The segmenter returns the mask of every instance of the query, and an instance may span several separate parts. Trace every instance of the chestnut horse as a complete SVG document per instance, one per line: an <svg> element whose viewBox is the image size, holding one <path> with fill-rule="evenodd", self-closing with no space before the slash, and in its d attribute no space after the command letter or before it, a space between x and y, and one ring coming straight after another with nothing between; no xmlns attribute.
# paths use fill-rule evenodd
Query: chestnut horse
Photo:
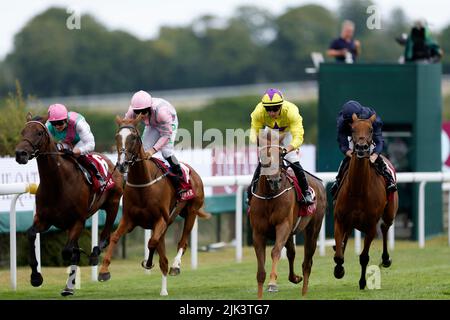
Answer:
<svg viewBox="0 0 450 320"><path fill-rule="evenodd" d="M265 268L266 248L266 240L276 240L271 253L272 265L268 287L269 292L277 292L277 267L280 257L282 248L286 246L289 263L289 281L296 284L302 281L302 277L294 273L295 246L293 237L296 232L302 231L304 235L304 260L302 265L303 277L302 296L307 293L310 274L318 238L326 208L326 193L322 182L317 178L307 173L307 179L310 186L314 189L316 196L316 211L311 215L302 217L298 216L300 205L297 201L292 182L287 177L287 172L283 165L283 161L279 144L283 137L264 139L259 135L259 158L262 164L261 173L257 183L256 191L250 201L249 217L253 232L253 244L257 259L257 276L258 290L257 295L258 299L262 299L263 286L266 276ZM273 145L267 141L277 141Z"/></svg>
<svg viewBox="0 0 450 320"><path fill-rule="evenodd" d="M141 263L144 268L149 269L153 267L153 256L156 249L159 255L159 265L162 272L162 284L160 295L167 295L167 284L168 262L166 255L164 238L168 227L178 215L184 216L185 221L182 236L178 244L178 250L170 271L171 276L180 274L181 258L186 249L188 238L197 216L209 219L211 215L203 210L204 198L204 192L202 180L193 168L186 165L190 170L190 181L196 197L186 201L177 201L174 188L172 184L153 161L146 158L141 138L136 126L142 119L140 115L135 119L122 119L118 116L116 120L119 127L116 136L116 142L118 154L117 166L120 172L127 175L127 180L123 198L123 214L118 228L111 237L111 242L103 261L99 276L99 281L107 281L110 277L109 266L111 262L111 256L115 246L122 235L131 231L137 226L147 229L152 229L152 235L148 242L149 254L148 260Z"/></svg>
<svg viewBox="0 0 450 320"><path fill-rule="evenodd" d="M352 133L353 147L353 153L348 170L343 179L334 206L334 234L336 242L334 260L336 264L334 271L334 276L339 279L343 277L345 272L343 265L345 249L348 237L355 228L365 233L364 246L359 258L361 267L361 276L359 282L360 289L364 289L366 285L366 268L369 261L369 250L371 243L375 236L378 222L382 217L381 229L383 238L382 266L389 267L391 263L387 248L387 233L394 220L398 207L398 192L394 193L389 201L386 192L385 180L376 170L369 160L373 129L372 124L376 118L376 114L368 119L360 119L353 113Z"/></svg>
<svg viewBox="0 0 450 320"><path fill-rule="evenodd" d="M31 277L31 285L35 287L42 285L43 278L37 269L38 264L35 254L35 244L36 234L47 231L52 225L62 230L68 230L68 241L62 251L63 260L70 260L71 272L65 288L60 294L65 295L73 295L77 265L80 259L80 251L78 240L88 218L100 209L106 210L106 220L104 228L101 234L99 246L94 247L90 256L90 264L95 266L98 262L98 254L107 246L114 221L116 217L122 192L122 177L118 172L114 172L114 165L108 158L103 157L107 164L109 175L115 181L115 186L98 194L94 194L91 186L86 180L83 173L78 169L73 157L65 156L58 151L55 143L45 125L47 118L43 117L32 118L31 114L27 114L27 121L21 134L22 138L16 147L16 161L20 164L25 164L31 159L36 157L40 180L36 196L36 214L32 225L27 232L29 244L29 263L32 270Z"/></svg>

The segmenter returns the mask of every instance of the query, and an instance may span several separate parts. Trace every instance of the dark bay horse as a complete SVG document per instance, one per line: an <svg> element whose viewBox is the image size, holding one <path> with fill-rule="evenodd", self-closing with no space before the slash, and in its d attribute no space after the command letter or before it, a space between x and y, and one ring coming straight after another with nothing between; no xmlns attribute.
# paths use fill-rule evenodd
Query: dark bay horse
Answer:
<svg viewBox="0 0 450 320"><path fill-rule="evenodd" d="M114 165L109 159L103 157L107 164L109 173L114 181L115 186L97 195L93 193L91 186L77 167L73 157L65 156L58 151L55 143L45 125L47 118L43 117L32 118L31 114L27 114L27 121L22 132L22 138L16 147L16 161L20 164L25 164L31 159L35 157L37 161L40 181L36 196L36 214L32 225L27 232L30 248L31 283L35 288L43 283L43 277L37 270L38 263L35 254L35 244L36 234L44 232L49 229L52 225L62 230L68 230L68 241L61 253L65 261L70 259L71 271L65 289L60 293L64 295L73 295L76 269L80 259L80 251L78 240L88 218L100 209L106 210L106 219L105 226L101 234L99 246L94 247L90 257L90 263L94 265L98 264L98 254L107 246L112 227L117 214L120 199L122 195L122 178L119 172L114 172Z"/></svg>
<svg viewBox="0 0 450 320"><path fill-rule="evenodd" d="M365 233L364 246L359 258L361 267L361 276L359 282L360 289L364 289L366 285L366 268L369 261L369 248L376 234L376 229L378 222L382 218L381 228L383 239L382 265L388 268L391 264L387 248L387 235L389 228L392 224L398 209L398 192L394 193L389 201L386 192L385 179L378 174L369 159L373 133L372 124L376 118L376 114L368 119L360 119L353 113L352 134L353 146L353 153L348 170L342 181L334 206L334 234L336 243L334 260L336 264L334 271L335 278L343 278L345 271L343 266L345 249L348 237L355 228Z"/></svg>
<svg viewBox="0 0 450 320"><path fill-rule="evenodd" d="M286 246L289 263L289 281L296 283L302 282L302 277L294 273L295 246L293 237L296 232L302 231L304 235L304 260L302 265L303 277L302 295L307 294L309 278L318 237L326 209L326 194L325 189L321 181L311 175L307 174L308 183L314 189L316 196L316 211L311 215L298 217L300 206L296 199L296 195L292 183L287 177L287 172L283 165L279 143L283 137L276 138L272 137L268 140L277 142L271 145L267 139L263 139L260 134L259 143L259 158L262 164L261 173L257 185L256 191L250 201L249 217L253 232L253 244L257 259L258 269L257 267L258 299L262 299L263 287L266 276L265 268L266 248L266 240L276 240L271 253L272 265L268 287L269 292L277 292L277 267L280 257L282 248Z"/></svg>
<svg viewBox="0 0 450 320"><path fill-rule="evenodd" d="M188 201L177 201L173 185L152 160L146 158L140 135L136 126L142 120L140 115L135 120L117 117L116 121L119 127L116 136L116 141L118 156L117 166L120 172L127 175L127 180L123 198L123 214L118 228L111 237L111 242L103 261L99 276L99 281L107 281L110 277L109 267L113 250L122 235L131 231L137 226L147 229L152 229L152 235L148 242L149 254L149 259L141 264L145 268L150 270L153 266L153 256L156 249L159 255L159 265L162 272L162 280L161 295L167 295L167 284L168 262L165 250L165 234L168 227L175 219L179 215L185 218L182 236L178 244L178 251L170 270L171 275L180 274L181 258L186 249L189 235L195 222L196 217L209 218L210 214L203 211L204 197L203 181L193 168L189 166L190 172L190 181L196 196Z"/></svg>

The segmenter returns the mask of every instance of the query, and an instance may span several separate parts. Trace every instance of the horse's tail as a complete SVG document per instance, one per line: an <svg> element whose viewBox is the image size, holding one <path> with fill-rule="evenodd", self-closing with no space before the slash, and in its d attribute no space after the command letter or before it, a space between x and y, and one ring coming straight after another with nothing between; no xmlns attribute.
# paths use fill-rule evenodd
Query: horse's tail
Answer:
<svg viewBox="0 0 450 320"><path fill-rule="evenodd" d="M208 219L210 219L212 215L209 213L205 211L204 211L203 207L202 207L197 210L197 214L199 218Z"/></svg>

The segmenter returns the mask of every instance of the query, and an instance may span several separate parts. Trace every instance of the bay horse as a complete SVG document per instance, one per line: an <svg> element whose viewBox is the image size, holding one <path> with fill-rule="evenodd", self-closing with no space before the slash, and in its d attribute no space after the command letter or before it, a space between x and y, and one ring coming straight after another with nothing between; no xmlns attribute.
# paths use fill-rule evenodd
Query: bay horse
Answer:
<svg viewBox="0 0 450 320"><path fill-rule="evenodd" d="M118 172L114 172L114 164L106 157L102 157L108 168L109 175L115 183L113 187L98 194L94 193L91 186L86 180L83 173L77 167L76 161L73 157L67 156L58 151L56 144L46 126L47 117L34 117L28 112L25 125L21 133L22 138L15 148L16 160L19 164L26 164L31 158L36 158L40 181L36 195L36 213L32 225L27 231L29 246L29 264L32 270L30 282L32 286L37 287L43 283L43 276L37 271L38 264L35 253L35 244L36 234L47 231L52 225L62 230L68 230L68 240L62 251L64 261L70 260L71 270L66 286L61 293L64 296L74 294L74 288L76 272L76 268L80 260L80 251L78 240L88 218L101 208L106 211L106 220L104 228L101 233L99 245L93 248L89 261L91 265L96 265L101 251L107 246L114 221L116 217L122 192L122 177Z"/></svg>
<svg viewBox="0 0 450 320"><path fill-rule="evenodd" d="M369 260L369 248L375 236L378 222L382 218L381 228L383 240L382 267L389 267L391 263L387 248L387 233L395 218L398 208L398 192L393 193L388 200L384 178L379 174L369 160L373 133L372 124L376 118L376 114L368 119L359 119L356 114L352 114L352 126L353 154L350 161L348 170L344 176L334 204L334 223L335 251L334 260L336 264L333 275L339 280L346 274L343 266L345 249L348 237L355 228L365 233L364 242L364 247L359 257L361 268L361 276L359 282L360 289L364 289L366 285L366 270ZM389 160L383 157L385 161Z"/></svg>
<svg viewBox="0 0 450 320"><path fill-rule="evenodd" d="M181 268L181 258L186 250L188 238L197 217L208 219L212 216L203 210L204 200L204 192L202 180L193 168L185 164L190 170L190 181L196 197L186 201L177 200L174 187L153 160L146 159L142 141L137 126L143 117L139 115L136 119L123 119L117 117L118 130L115 137L118 155L117 165L120 172L127 175L126 184L123 197L123 214L117 229L113 234L99 274L99 281L105 281L110 279L109 267L113 250L122 235L130 232L137 226L147 229L152 229L152 235L148 242L149 256L148 260L141 263L144 268L149 269L153 268L153 256L156 249L158 251L160 268L162 273L162 284L160 295L168 295L167 286L168 261L165 250L165 235L168 227L175 219L179 215L185 219L182 235L177 248L177 254L170 269L170 275L179 275Z"/></svg>
<svg viewBox="0 0 450 320"><path fill-rule="evenodd" d="M296 284L302 281L302 277L295 274L294 269L295 251L294 236L296 232L304 232L304 260L302 265L303 277L302 295L307 294L309 279L318 237L327 205L325 188L319 179L307 173L306 174L309 186L313 188L316 195L316 211L311 215L299 217L300 205L297 201L293 185L283 164L283 159L281 155L282 148L279 144L284 136L277 136L277 131L269 131L269 140L259 135L259 158L262 166L256 189L250 201L249 216L252 229L253 244L257 259L257 280L258 288L257 295L258 299L262 299L263 287L266 276L265 268L266 248L266 240L276 240L271 253L272 265L268 287L269 292L277 292L277 268L282 248L286 246L289 265L289 281ZM270 141L276 141L273 145Z"/></svg>

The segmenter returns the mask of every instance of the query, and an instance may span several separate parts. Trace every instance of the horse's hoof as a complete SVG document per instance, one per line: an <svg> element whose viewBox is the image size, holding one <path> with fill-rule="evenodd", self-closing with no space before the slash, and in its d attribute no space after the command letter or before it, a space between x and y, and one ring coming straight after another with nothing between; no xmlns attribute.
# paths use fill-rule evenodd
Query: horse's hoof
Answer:
<svg viewBox="0 0 450 320"><path fill-rule="evenodd" d="M267 290L269 292L278 292L278 288L276 284L269 284Z"/></svg>
<svg viewBox="0 0 450 320"><path fill-rule="evenodd" d="M292 283L296 284L300 283L303 279L302 276L295 275L291 277L289 277L289 281Z"/></svg>
<svg viewBox="0 0 450 320"><path fill-rule="evenodd" d="M102 282L107 281L111 278L110 272L105 272L107 273L99 273L98 277L98 281Z"/></svg>
<svg viewBox="0 0 450 320"><path fill-rule="evenodd" d="M96 254L95 256L91 255L90 257L89 255L89 265L92 266L97 266L99 262L99 258Z"/></svg>
<svg viewBox="0 0 450 320"><path fill-rule="evenodd" d="M180 272L181 272L179 267L170 267L169 271L169 275L174 276L176 276L180 274Z"/></svg>
<svg viewBox="0 0 450 320"><path fill-rule="evenodd" d="M366 286L366 280L364 279L365 280L360 280L359 283L360 290L364 290Z"/></svg>
<svg viewBox="0 0 450 320"><path fill-rule="evenodd" d="M161 289L160 296L168 296L168 294L167 290L162 290Z"/></svg>
<svg viewBox="0 0 450 320"><path fill-rule="evenodd" d="M74 290L67 287L66 287L61 291L61 295L64 296L74 295Z"/></svg>
<svg viewBox="0 0 450 320"><path fill-rule="evenodd" d="M343 278L344 274L345 274L345 270L343 266L340 265L336 265L334 269L334 275L336 279L339 279Z"/></svg>
<svg viewBox="0 0 450 320"><path fill-rule="evenodd" d="M386 268L390 267L392 263L392 259L388 258L390 259L384 260L383 260L381 265Z"/></svg>
<svg viewBox="0 0 450 320"><path fill-rule="evenodd" d="M43 282L43 278L41 274L41 273L37 272L39 273L32 274L34 273L31 274L30 282L33 287L39 287Z"/></svg>
<svg viewBox="0 0 450 320"><path fill-rule="evenodd" d="M150 267L148 266L147 265L147 260L143 260L141 263L141 265L144 269L149 270L151 270L154 266L154 265L153 263Z"/></svg>

